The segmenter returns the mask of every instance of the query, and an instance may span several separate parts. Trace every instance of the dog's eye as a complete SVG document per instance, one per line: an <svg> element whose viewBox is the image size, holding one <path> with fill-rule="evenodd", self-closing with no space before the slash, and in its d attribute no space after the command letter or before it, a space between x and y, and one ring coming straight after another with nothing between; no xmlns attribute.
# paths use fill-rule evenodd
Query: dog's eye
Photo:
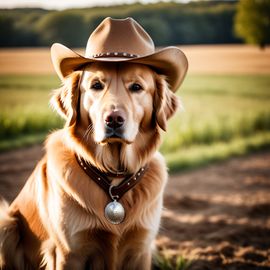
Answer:
<svg viewBox="0 0 270 270"><path fill-rule="evenodd" d="M132 83L134 84L130 85L129 90L133 92L137 92L143 89L141 85L137 83Z"/></svg>
<svg viewBox="0 0 270 270"><path fill-rule="evenodd" d="M94 82L91 86L91 89L98 90L102 90L104 87L102 83L98 81Z"/></svg>

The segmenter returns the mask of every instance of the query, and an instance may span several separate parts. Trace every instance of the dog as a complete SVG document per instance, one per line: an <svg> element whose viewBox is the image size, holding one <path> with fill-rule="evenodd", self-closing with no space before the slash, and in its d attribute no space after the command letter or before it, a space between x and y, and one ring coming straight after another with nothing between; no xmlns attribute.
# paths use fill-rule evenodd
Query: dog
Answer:
<svg viewBox="0 0 270 270"><path fill-rule="evenodd" d="M82 57L59 44L54 45L52 49L53 62L56 70L63 82L63 86L53 92L51 103L58 113L66 119L65 127L50 134L45 143L45 154L34 170L20 193L10 206L2 201L0 213L0 269L94 269L98 270L107 269L151 269L152 253L161 218L164 190L168 177L166 165L163 157L157 150L161 142L161 131L166 129L167 120L176 112L179 102L174 92L183 79L187 68L187 62L184 55L178 48L174 48L174 58L167 55L173 48L165 49L160 53L146 52L142 58L133 52L127 53L129 46L119 48L110 41L109 51ZM123 40L123 29L130 35L138 36L151 42L148 35L134 19L117 20L106 18L89 38L91 47L96 39L98 45L108 42L108 33L113 32L113 37L117 36L117 28ZM171 62L183 61L179 68ZM158 58L165 65L163 70L160 63L156 64ZM180 76L168 77L171 72Z"/></svg>

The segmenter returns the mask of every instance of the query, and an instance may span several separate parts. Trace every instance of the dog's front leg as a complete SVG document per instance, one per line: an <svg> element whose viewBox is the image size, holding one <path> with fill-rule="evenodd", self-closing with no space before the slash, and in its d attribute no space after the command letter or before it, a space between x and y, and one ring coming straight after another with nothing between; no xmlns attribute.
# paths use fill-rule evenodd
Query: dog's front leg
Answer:
<svg viewBox="0 0 270 270"><path fill-rule="evenodd" d="M50 250L43 253L43 260L42 264L41 269L48 270L75 270L73 269L80 270L85 270L86 258L83 257L79 255L70 253L64 252L60 249L55 247L55 248Z"/></svg>
<svg viewBox="0 0 270 270"><path fill-rule="evenodd" d="M85 268L86 260L84 257L77 254L68 253L70 254L64 254L60 251L61 252L57 252L56 259L56 266L55 270L84 270Z"/></svg>
<svg viewBox="0 0 270 270"><path fill-rule="evenodd" d="M134 270L151 270L152 250L152 242L154 238L154 234L148 230L141 228L136 228L128 232L124 235L119 245L119 257L118 265L117 269Z"/></svg>
<svg viewBox="0 0 270 270"><path fill-rule="evenodd" d="M135 260L135 263L133 263L130 266L130 268L128 267L124 269L131 270L138 270L142 269L149 270L151 269L152 256L151 251L150 251L146 253L142 255L141 255L139 259ZM131 261L132 262L132 258Z"/></svg>
<svg viewBox="0 0 270 270"><path fill-rule="evenodd" d="M138 254L132 254L131 250L130 252L131 253L127 255L125 259L121 265L119 265L118 270L123 270L121 269L130 270L149 270L151 269L152 259L152 255L151 251L143 253L138 256Z"/></svg>

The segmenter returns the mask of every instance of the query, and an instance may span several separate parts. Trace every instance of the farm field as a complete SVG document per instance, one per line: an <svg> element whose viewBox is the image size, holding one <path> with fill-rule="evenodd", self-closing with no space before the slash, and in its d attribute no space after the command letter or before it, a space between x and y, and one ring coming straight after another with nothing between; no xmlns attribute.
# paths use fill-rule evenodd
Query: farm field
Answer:
<svg viewBox="0 0 270 270"><path fill-rule="evenodd" d="M170 178L165 194L165 206L160 233L156 242L158 250L161 255L158 266L154 270L265 270L270 268L270 250L269 187L270 173L269 169L270 153L270 47L263 52L252 46L234 45L232 46L192 46L182 47L189 60L189 72L178 94L184 109L178 112L170 122L161 150L165 156L170 169ZM14 199L43 153L41 144L48 133L62 126L63 122L49 106L49 102L51 90L58 87L60 83L52 68L48 49L0 49L0 195L10 202ZM211 163L225 160L216 164ZM207 164L208 166L195 168Z"/></svg>
<svg viewBox="0 0 270 270"><path fill-rule="evenodd" d="M178 94L185 109L179 111L169 123L168 131L164 136L164 142L161 148L167 159L169 166L174 170L186 168L206 163L210 161L224 159L231 155L237 155L245 153L252 149L258 149L270 144L270 94L269 90L270 76L266 75L209 75L189 74ZM60 82L55 75L0 75L0 149L5 150L42 141L48 132L60 127L63 123L59 116L53 111L49 104L51 90L59 86Z"/></svg>
<svg viewBox="0 0 270 270"><path fill-rule="evenodd" d="M194 45L192 46L180 46L179 48L187 55L189 62L189 73L210 74L270 74L270 47L266 47L263 51L254 46L244 45ZM54 74L54 70L51 61L49 48L9 48L5 49L0 49L0 74L50 74ZM82 55L84 54L84 49L73 49L78 53Z"/></svg>
<svg viewBox="0 0 270 270"><path fill-rule="evenodd" d="M270 50L268 46L263 52L254 46L235 45L221 46L185 46L180 48L186 53L189 60L189 72L178 94L185 109L179 112L169 124L168 132L164 136L164 141L161 150L165 155L170 168L176 170L187 168L207 163L214 160L221 160L233 155L240 155L255 149L259 149L269 145L270 113L269 89L270 81ZM51 90L59 86L60 82L53 70L48 48L27 48L23 49L0 49L0 151L6 150L43 141L47 133L59 127L64 123L49 106L49 102ZM83 50L77 50L82 54Z"/></svg>
<svg viewBox="0 0 270 270"><path fill-rule="evenodd" d="M227 161L190 171L171 175L166 188L163 216L160 231L156 243L160 255L157 266L153 270L268 270L270 266L270 222L269 213L270 207L269 186L270 176L269 164L270 160L270 151L261 151L261 152L242 157L234 158ZM9 202L13 200L21 189L38 161L42 156L44 152L41 145L27 147L0 153L0 195Z"/></svg>

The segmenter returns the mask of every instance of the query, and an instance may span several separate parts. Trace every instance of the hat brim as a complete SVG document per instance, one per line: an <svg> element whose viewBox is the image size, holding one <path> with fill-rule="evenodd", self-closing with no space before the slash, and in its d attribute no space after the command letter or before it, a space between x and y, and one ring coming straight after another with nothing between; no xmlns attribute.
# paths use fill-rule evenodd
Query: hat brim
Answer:
<svg viewBox="0 0 270 270"><path fill-rule="evenodd" d="M51 46L51 55L53 64L56 71L59 77L63 79L71 73L76 70L78 70L89 63L100 62L126 62L142 64L147 65L151 67L157 72L166 76L167 80L170 85L171 90L174 92L179 88L186 74L188 67L188 63L187 59L185 55L179 48L175 47L167 47L146 56L138 57L134 58L114 57L109 57L87 58L80 55L72 50L61 44L56 43Z"/></svg>

